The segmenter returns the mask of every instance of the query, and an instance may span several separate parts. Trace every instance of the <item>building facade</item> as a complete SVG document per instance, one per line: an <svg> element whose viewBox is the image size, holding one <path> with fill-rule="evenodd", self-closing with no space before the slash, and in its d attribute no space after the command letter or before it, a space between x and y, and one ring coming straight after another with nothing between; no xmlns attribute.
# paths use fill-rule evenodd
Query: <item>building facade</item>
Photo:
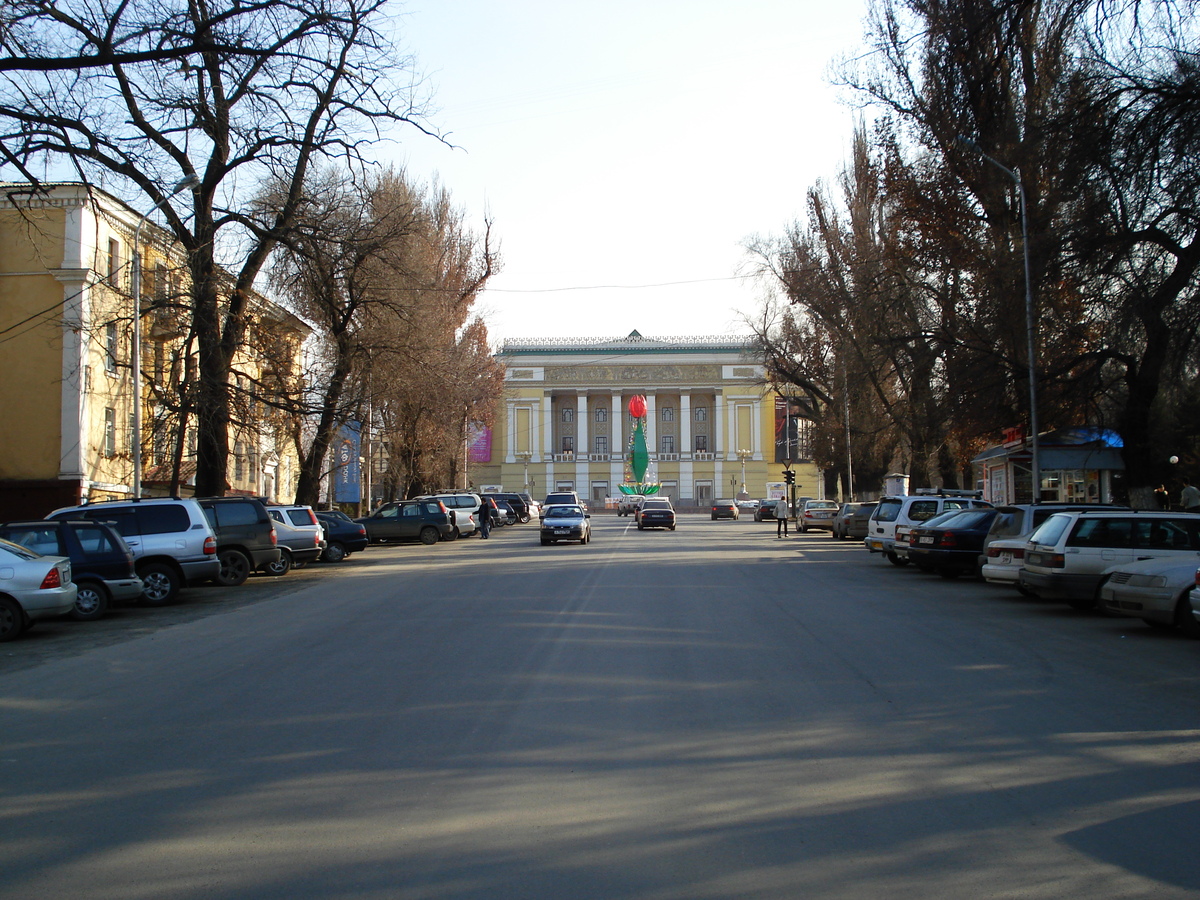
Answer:
<svg viewBox="0 0 1200 900"><path fill-rule="evenodd" d="M143 496L167 493L176 467L182 476L176 488L184 494L194 473L195 431L185 419L181 429L178 400L187 388L196 352L188 337L187 269L169 234L108 193L79 183L62 183L32 193L27 185L5 184L0 195L0 366L6 375L0 386L0 414L8 425L0 435L0 516L40 516L59 506L133 496L133 438L141 434ZM251 391L235 426L231 490L283 499L295 485L295 452L276 416L255 409ZM307 327L292 314L260 297L249 332L267 336L250 340L234 366L240 378L261 387L292 380ZM141 260L140 363L137 379L132 361L134 310L131 276L135 251ZM133 421L134 383L141 389L141 429Z"/></svg>
<svg viewBox="0 0 1200 900"><path fill-rule="evenodd" d="M796 474L796 496L819 496L820 478L791 407L775 390L765 386L764 368L753 357L748 337L645 338L635 331L623 339L507 340L496 357L505 365L508 390L496 426L480 435L470 449L468 474L474 487L531 493L536 499L553 490L575 490L596 508L620 495L619 485L629 480L629 441L635 424L628 410L629 399L639 394L646 398L645 435L651 463L644 479L661 484L661 492L682 508L703 508L718 498L778 496L784 492L784 470L789 466Z"/></svg>

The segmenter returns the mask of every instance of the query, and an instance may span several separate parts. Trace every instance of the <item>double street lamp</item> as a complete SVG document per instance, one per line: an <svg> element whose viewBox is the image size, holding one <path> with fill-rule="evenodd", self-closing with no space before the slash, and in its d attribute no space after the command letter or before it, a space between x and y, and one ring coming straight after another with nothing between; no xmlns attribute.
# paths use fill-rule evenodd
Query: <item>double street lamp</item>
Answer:
<svg viewBox="0 0 1200 900"><path fill-rule="evenodd" d="M176 195L187 189L194 188L200 184L200 178L194 174L182 179L174 185L170 192L141 217L135 229L132 250L131 292L133 299L133 326L131 344L131 360L133 395L132 419L133 423L132 455L133 471L132 492L135 499L141 497L142 485L142 455L141 451L142 437L141 408L141 291L142 271L139 246L141 230L151 215Z"/></svg>
<svg viewBox="0 0 1200 900"><path fill-rule="evenodd" d="M1020 175L983 151L975 142L961 135L956 141L962 146L973 151L1010 177L1017 186L1021 211L1022 240L1025 283L1025 315L1026 319L1031 445L1032 502L1038 504L1041 497L1039 443L1039 430L1035 352L1035 321L1032 294L1028 233L1026 193Z"/></svg>

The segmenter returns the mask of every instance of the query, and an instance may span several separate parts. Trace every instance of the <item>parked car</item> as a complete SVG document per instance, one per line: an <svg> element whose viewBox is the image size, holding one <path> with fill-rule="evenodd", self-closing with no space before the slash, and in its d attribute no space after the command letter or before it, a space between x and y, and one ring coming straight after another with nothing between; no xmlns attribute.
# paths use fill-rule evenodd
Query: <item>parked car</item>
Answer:
<svg viewBox="0 0 1200 900"><path fill-rule="evenodd" d="M515 521L519 522L523 524L529 522L531 518L531 514L529 506L521 494L513 492L498 492L493 494L494 498L498 501L502 501L506 502L515 514Z"/></svg>
<svg viewBox="0 0 1200 900"><path fill-rule="evenodd" d="M498 513L497 523L499 526L516 524L519 519L517 512L508 501L499 497L492 498Z"/></svg>
<svg viewBox="0 0 1200 900"><path fill-rule="evenodd" d="M975 498L973 491L966 495L961 492L945 492L938 494L918 494L881 498L868 520L868 534L863 543L872 553L881 552L893 565L902 566L908 563L906 554L907 533L913 526L929 520L946 511L979 508L990 508L991 504ZM897 532L902 529L903 547L897 548Z"/></svg>
<svg viewBox="0 0 1200 900"><path fill-rule="evenodd" d="M74 609L77 590L72 580L71 561L63 556L42 556L19 545L0 540L0 642L14 640L36 621L68 614Z"/></svg>
<svg viewBox="0 0 1200 900"><path fill-rule="evenodd" d="M342 562L353 553L363 551L369 544L366 528L338 510L320 510L315 513L325 532L326 546L321 558L321 562L334 563Z"/></svg>
<svg viewBox="0 0 1200 900"><path fill-rule="evenodd" d="M577 541L582 544L589 544L591 537L590 514L586 513L579 504L557 504L543 507L544 516L540 528L540 543L546 545L563 541Z"/></svg>
<svg viewBox="0 0 1200 900"><path fill-rule="evenodd" d="M649 497L642 503L637 516L637 529L642 530L649 528L666 528L672 531L676 530L676 514L670 501L665 498L657 498Z"/></svg>
<svg viewBox="0 0 1200 900"><path fill-rule="evenodd" d="M525 493L521 493L519 496L525 501L530 520L534 517L540 515L540 504L532 498L531 494Z"/></svg>
<svg viewBox="0 0 1200 900"><path fill-rule="evenodd" d="M740 513L736 503L733 499L718 499L713 502L711 509L711 519L716 520L722 518L739 519Z"/></svg>
<svg viewBox="0 0 1200 900"><path fill-rule="evenodd" d="M1054 513L1030 536L1018 582L1038 598L1063 600L1075 609L1092 609L1099 601L1099 589L1108 569L1136 561L1155 558L1170 559L1200 565L1200 515L1164 511L1101 510Z"/></svg>
<svg viewBox="0 0 1200 900"><path fill-rule="evenodd" d="M998 507L1000 513L994 521L985 540L981 574L986 582L1015 585L1023 593L1027 593L1019 584L1019 574L1024 560L1025 546L1032 532L1054 513L1090 509L1125 509L1129 507L1088 504L1043 503L1039 504L1017 504Z"/></svg>
<svg viewBox="0 0 1200 900"><path fill-rule="evenodd" d="M852 502L843 504L833 519L831 534L834 539L861 538L867 537L868 520L876 505L875 501L867 502Z"/></svg>
<svg viewBox="0 0 1200 900"><path fill-rule="evenodd" d="M638 508L645 498L645 495L637 494L622 494L617 500L617 515L620 516L636 515Z"/></svg>
<svg viewBox="0 0 1200 900"><path fill-rule="evenodd" d="M143 583L134 570L134 555L114 527L104 522L81 520L37 520L0 524L0 538L21 546L42 556L58 556L70 558L72 575L77 591L71 618L84 621L102 618L111 604L136 601L142 593Z"/></svg>
<svg viewBox="0 0 1200 900"><path fill-rule="evenodd" d="M966 573L978 574L985 539L998 512L995 508L951 511L912 528L908 537L908 558L918 567L924 570L937 572L944 577L954 577Z"/></svg>
<svg viewBox="0 0 1200 900"><path fill-rule="evenodd" d="M435 499L441 501L451 513L453 522L452 538L465 537L475 534L478 529L478 517L480 507L483 501L481 495L471 492L460 492L456 491L426 495L415 499Z"/></svg>
<svg viewBox="0 0 1200 900"><path fill-rule="evenodd" d="M797 516L799 530L803 533L813 530L827 530L832 531L834 518L840 507L836 501L824 500L806 500L799 509Z"/></svg>
<svg viewBox="0 0 1200 900"><path fill-rule="evenodd" d="M418 540L427 545L432 545L450 537L453 526L449 511L439 500L408 500L384 503L372 515L354 520L366 528L369 539L373 542L385 542Z"/></svg>
<svg viewBox="0 0 1200 900"><path fill-rule="evenodd" d="M217 539L217 554L221 570L213 580L219 585L227 587L241 585L253 571L266 570L269 565L278 565L281 555L273 522L263 501L253 497L234 496L202 498L198 500L212 527Z"/></svg>
<svg viewBox="0 0 1200 900"><path fill-rule="evenodd" d="M739 511L752 513L757 509L758 501L753 499L737 499L736 502Z"/></svg>
<svg viewBox="0 0 1200 900"><path fill-rule="evenodd" d="M217 556L217 539L208 518L196 499L146 498L138 500L103 502L54 510L47 518L55 520L76 519L110 522L134 554L136 574L144 581L141 602L151 607L173 602L185 584L214 580L220 573L221 565Z"/></svg>
<svg viewBox="0 0 1200 900"><path fill-rule="evenodd" d="M302 505L268 507L267 511L274 524L280 555L278 562L268 564L263 568L267 574L279 576L287 573L293 567L300 568L321 557L326 547L323 527L311 507Z"/></svg>
<svg viewBox="0 0 1200 900"><path fill-rule="evenodd" d="M1101 607L1110 614L1138 618L1155 628L1176 628L1191 637L1200 638L1200 623L1193 617L1190 594L1197 582L1197 573L1200 569L1196 562L1171 559L1153 559L1121 564L1106 570L1100 589Z"/></svg>

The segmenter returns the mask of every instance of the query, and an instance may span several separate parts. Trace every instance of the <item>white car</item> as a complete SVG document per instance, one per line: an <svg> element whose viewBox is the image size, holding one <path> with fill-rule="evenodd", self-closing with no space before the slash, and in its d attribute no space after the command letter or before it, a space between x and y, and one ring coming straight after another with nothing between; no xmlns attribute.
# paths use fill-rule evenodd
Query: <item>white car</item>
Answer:
<svg viewBox="0 0 1200 900"><path fill-rule="evenodd" d="M1024 558L1027 536L1017 538L993 540L987 546L985 552L986 561L981 569L982 577L986 582L1016 586L1020 591L1019 578Z"/></svg>
<svg viewBox="0 0 1200 900"><path fill-rule="evenodd" d="M867 528L868 533L863 543L869 551L882 553L893 565L903 566L908 564L907 551L907 535L913 526L923 523L945 512L956 510L991 508L992 504L958 492L945 492L937 494L922 494L885 497L879 501L868 519ZM903 540L898 544L897 537L898 531Z"/></svg>
<svg viewBox="0 0 1200 900"><path fill-rule="evenodd" d="M0 540L0 643L18 638L34 621L66 615L74 609L78 589L73 582L70 559L57 556L43 556L11 542Z"/></svg>
<svg viewBox="0 0 1200 900"><path fill-rule="evenodd" d="M1190 594L1197 583L1198 562L1167 559L1151 559L1117 565L1107 570L1100 587L1100 605L1111 614L1139 618L1152 627L1175 628L1192 637L1200 638L1200 625L1193 616Z"/></svg>

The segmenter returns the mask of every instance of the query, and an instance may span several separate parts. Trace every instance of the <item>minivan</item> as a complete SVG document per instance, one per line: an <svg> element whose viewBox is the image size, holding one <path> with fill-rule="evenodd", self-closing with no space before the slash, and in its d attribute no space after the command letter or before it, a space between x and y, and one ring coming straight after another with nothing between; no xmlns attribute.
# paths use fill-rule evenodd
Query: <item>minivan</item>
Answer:
<svg viewBox="0 0 1200 900"><path fill-rule="evenodd" d="M1029 536L1018 583L1029 593L1043 599L1063 600L1077 610L1096 607L1105 570L1121 564L1145 559L1170 558L1200 563L1200 515L1165 511L1132 511L1097 510L1064 512L1052 515Z"/></svg>

